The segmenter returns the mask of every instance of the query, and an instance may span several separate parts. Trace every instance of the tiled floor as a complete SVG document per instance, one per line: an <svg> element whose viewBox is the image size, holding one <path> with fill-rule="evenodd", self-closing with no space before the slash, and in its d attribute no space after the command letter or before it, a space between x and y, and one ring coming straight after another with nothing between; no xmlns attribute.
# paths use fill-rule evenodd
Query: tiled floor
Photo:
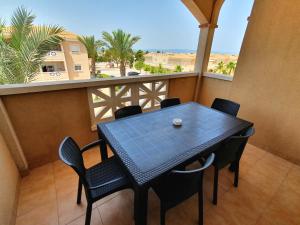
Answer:
<svg viewBox="0 0 300 225"><path fill-rule="evenodd" d="M300 225L300 167L248 144L241 161L240 183L238 188L232 187L233 175L226 169L221 170L220 179L218 206L214 206L211 202L213 171L210 167L205 176L205 225ZM30 175L23 179L22 183L18 209L17 225L84 225L86 203L84 198L81 205L76 205L77 177L74 172L60 161L56 161L31 171ZM131 190L126 190L112 195L95 203L92 215L92 225L128 225L133 224L133 194ZM196 196L167 212L167 224L174 225L197 224L197 200ZM150 190L149 199L148 224L159 225L159 202L154 193ZM100 161L98 149L85 153L85 162L88 167Z"/></svg>

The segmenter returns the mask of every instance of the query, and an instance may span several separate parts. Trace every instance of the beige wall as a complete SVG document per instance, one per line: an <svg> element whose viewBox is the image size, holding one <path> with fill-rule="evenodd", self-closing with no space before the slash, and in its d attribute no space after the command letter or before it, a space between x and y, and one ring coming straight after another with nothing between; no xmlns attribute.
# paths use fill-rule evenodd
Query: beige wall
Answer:
<svg viewBox="0 0 300 225"><path fill-rule="evenodd" d="M67 68L70 80L86 79L90 79L90 74L88 56L87 51L84 45L78 41L67 40L62 42L64 52L66 61ZM80 47L80 52L78 53L72 53L71 50L71 46L73 45L79 45ZM76 63L77 64L81 64L82 66L82 71L80 72L76 72L74 68Z"/></svg>
<svg viewBox="0 0 300 225"><path fill-rule="evenodd" d="M60 143L65 136L72 136L81 146L90 142L96 139L97 135L90 130L90 119L87 93L85 88L77 89L39 93L7 96L2 97L2 99L20 142L29 165L29 168L33 168L39 166L57 159L58 148Z"/></svg>
<svg viewBox="0 0 300 225"><path fill-rule="evenodd" d="M202 105L203 104L208 106L212 106L211 105L213 101L216 97L229 98L229 94L231 89L232 82L218 79L215 79L207 77L202 77L200 85L200 89L199 93L198 98Z"/></svg>
<svg viewBox="0 0 300 225"><path fill-rule="evenodd" d="M0 179L1 183L0 188L0 225L11 225L15 224L17 202L19 185L20 177L16 166L13 160L6 144L4 140L2 135L0 133Z"/></svg>
<svg viewBox="0 0 300 225"><path fill-rule="evenodd" d="M285 1L279 0L256 0L247 30L245 36L233 82L224 81L207 78L203 78L202 86L199 96L200 102L210 105L214 97L222 97L231 99L240 103L241 105L239 116L255 123L256 130L256 134L251 140L252 143L260 147L294 162L300 164L300 84L299 68L300 44L300 0L294 0Z"/></svg>
<svg viewBox="0 0 300 225"><path fill-rule="evenodd" d="M194 96L194 92L196 84L197 77L188 77L190 78L185 78L171 79L169 82L169 94L168 92L169 97L179 97L183 103L184 102L192 101Z"/></svg>
<svg viewBox="0 0 300 225"><path fill-rule="evenodd" d="M211 15L211 14L215 0L194 0L194 1L204 15L208 21L210 21Z"/></svg>

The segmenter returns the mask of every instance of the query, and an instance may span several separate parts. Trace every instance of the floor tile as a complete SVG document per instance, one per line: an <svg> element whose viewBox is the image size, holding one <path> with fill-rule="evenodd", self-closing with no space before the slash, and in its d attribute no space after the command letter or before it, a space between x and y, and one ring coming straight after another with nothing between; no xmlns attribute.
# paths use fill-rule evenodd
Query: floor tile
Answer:
<svg viewBox="0 0 300 225"><path fill-rule="evenodd" d="M226 168L219 171L219 183L218 206L211 204L212 197L214 168L210 167L205 173L204 180L204 217L205 225L300 225L300 167L267 152L248 144L240 162L240 180L238 188L233 187L234 174ZM31 171L29 176L22 179L18 210L18 215L16 225L84 225L86 209L85 192L82 193L82 204L78 205L76 203L78 176L72 169L59 160ZM129 189L112 194L93 204L92 219L91 225L129 225L134 224L133 215L133 191ZM197 224L198 220L198 197L195 195L188 200L168 211L166 215L166 223L174 225ZM150 188L148 207L148 225L158 225L160 218L160 205L159 200L154 191ZM85 166L89 167L100 162L100 154L98 149L94 148L84 154ZM108 155L112 155L111 150Z"/></svg>
<svg viewBox="0 0 300 225"><path fill-rule="evenodd" d="M43 187L45 188L36 189L33 191L22 191L20 192L18 208L17 213L18 216L25 214L34 209L44 205L47 203L52 202L56 203L56 195L55 188L54 184L52 184L48 186Z"/></svg>
<svg viewBox="0 0 300 225"><path fill-rule="evenodd" d="M130 190L124 190L118 195L114 198L106 202L98 207L97 208L99 211L102 219L103 225L129 225L133 223L133 192Z"/></svg>
<svg viewBox="0 0 300 225"><path fill-rule="evenodd" d="M245 161L251 164L255 164L258 161L262 159L263 159L267 152L253 145L249 144L247 144L245 148L242 156L241 161Z"/></svg>
<svg viewBox="0 0 300 225"><path fill-rule="evenodd" d="M64 164L62 161L58 161L54 162L54 171L55 187L58 195L62 195L65 193L74 192L77 190L78 186L78 176L73 169Z"/></svg>
<svg viewBox="0 0 300 225"><path fill-rule="evenodd" d="M99 147L95 147L87 151L83 154L84 162L85 167L88 168L92 166L101 162L101 155Z"/></svg>
<svg viewBox="0 0 300 225"><path fill-rule="evenodd" d="M58 225L58 220L56 203L51 202L42 206L38 207L23 215L22 216L18 216L16 220L16 225Z"/></svg>
<svg viewBox="0 0 300 225"><path fill-rule="evenodd" d="M254 225L258 219L263 210L265 209L267 204L270 199L264 195L265 194L252 185L246 182L247 181L240 180L240 184L238 188L232 189L226 193L222 197L222 201L219 201L217 206L214 206L207 210L205 214L206 221L206 225Z"/></svg>
<svg viewBox="0 0 300 225"><path fill-rule="evenodd" d="M204 199L205 203L207 203L212 204L213 194L213 180L206 178L203 181L203 183ZM220 199L226 192L230 190L230 188L225 189L223 185L219 185L218 188L218 198Z"/></svg>
<svg viewBox="0 0 300 225"><path fill-rule="evenodd" d="M89 224L94 225L103 225L101 219L100 215L97 209L93 209L92 212L91 219L91 223ZM78 218L67 224L70 225L84 225L85 223L85 215L83 215Z"/></svg>
<svg viewBox="0 0 300 225"><path fill-rule="evenodd" d="M48 185L53 183L53 164L51 163L49 163L45 165L34 169L30 171L29 175L22 178L21 185L21 189L25 191L30 191L30 190L34 191L36 189L42 188Z"/></svg>
<svg viewBox="0 0 300 225"><path fill-rule="evenodd" d="M77 218L85 214L86 210L87 203L86 202L84 193L82 193L82 200L81 204L76 204L76 201L77 191L73 191L75 192L68 192L61 194L57 194L57 202L58 210L59 224L62 225L67 224ZM94 206L95 208L95 203Z"/></svg>
<svg viewBox="0 0 300 225"><path fill-rule="evenodd" d="M58 213L59 221L60 225L64 225L85 214L86 208L86 203L84 190L82 193L82 203L77 206L76 202L78 183L78 176L75 171L66 165L61 161L55 161L54 164L54 170L55 184L57 199Z"/></svg>
<svg viewBox="0 0 300 225"><path fill-rule="evenodd" d="M290 171L289 171L285 181L283 185L286 186L295 192L298 192L296 193L300 194L300 166L293 165Z"/></svg>
<svg viewBox="0 0 300 225"><path fill-rule="evenodd" d="M288 172L291 168L293 164L281 158L270 153L266 153L264 158L257 162L254 167L253 170L257 170L256 171L264 174L271 177L284 176L286 176Z"/></svg>
<svg viewBox="0 0 300 225"><path fill-rule="evenodd" d="M265 193L263 194L270 196L274 195L277 190L287 176L292 166L292 164L280 158L269 153L266 153L266 156L255 164L255 165L247 174L243 179L244 179L249 183L253 185L259 189Z"/></svg>
<svg viewBox="0 0 300 225"><path fill-rule="evenodd" d="M105 203L115 197L120 194L120 192L116 192L114 193L109 195L101 199L94 203L97 205L98 206L99 206Z"/></svg>
<svg viewBox="0 0 300 225"><path fill-rule="evenodd" d="M300 224L300 216L299 212L300 206L300 194L294 191L288 187L282 185L272 200L267 208L264 212L262 216L259 220L257 224L262 225L266 224L267 225L296 225Z"/></svg>
<svg viewBox="0 0 300 225"><path fill-rule="evenodd" d="M30 174L22 180L21 185L18 206L17 215L19 216L24 214L47 203L52 202L56 203L56 195L54 181L53 169L52 164L48 164L44 166L33 170L32 170Z"/></svg>

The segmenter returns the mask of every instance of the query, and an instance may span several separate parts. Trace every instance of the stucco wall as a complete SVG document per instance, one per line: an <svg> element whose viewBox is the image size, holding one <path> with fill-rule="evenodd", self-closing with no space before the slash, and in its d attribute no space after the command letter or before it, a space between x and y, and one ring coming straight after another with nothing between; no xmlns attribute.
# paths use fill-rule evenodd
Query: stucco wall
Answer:
<svg viewBox="0 0 300 225"><path fill-rule="evenodd" d="M58 153L58 147L64 136L72 136L80 145L84 145L96 139L96 133L91 132L90 127L90 119L87 92L85 88L82 89L77 89L39 93L19 95L15 95L2 97L5 106L13 125L22 147L30 168L33 168L39 166L57 159Z"/></svg>
<svg viewBox="0 0 300 225"><path fill-rule="evenodd" d="M181 102L185 102L192 101L194 97L194 92L196 84L197 77L188 77L190 78L185 78L171 79L169 82L169 97L179 97L181 100Z"/></svg>
<svg viewBox="0 0 300 225"><path fill-rule="evenodd" d="M0 188L0 225L11 225L15 224L16 212L17 200L17 196L19 187L19 183L20 177L16 166L11 156L7 146L1 134L0 135L0 179L1 183Z"/></svg>
<svg viewBox="0 0 300 225"><path fill-rule="evenodd" d="M209 21L210 21L211 13L211 12L213 8L214 0L194 0L194 1L196 4L200 9L207 19Z"/></svg>
<svg viewBox="0 0 300 225"><path fill-rule="evenodd" d="M300 43L299 39L300 35L300 0L294 0L284 1L280 0L256 0L245 36L233 82L224 81L207 78L203 78L202 87L200 91L199 98L200 102L210 105L214 97L222 97L231 99L240 103L241 105L239 116L255 123L256 131L256 135L250 140L253 144L294 162L300 164L300 75L299 71Z"/></svg>
<svg viewBox="0 0 300 225"><path fill-rule="evenodd" d="M72 80L88 79L90 78L90 74L88 56L87 51L84 45L77 41L76 41L67 40L62 43L64 51L67 68L69 76L69 79ZM79 53L72 53L71 50L71 46L73 45L77 45L81 48ZM82 67L82 71L78 72L76 72L74 68L76 64L80 64Z"/></svg>
<svg viewBox="0 0 300 225"><path fill-rule="evenodd" d="M231 81L228 81L217 79L206 77L202 77L201 79L199 95L198 96L199 101L203 104L208 106L212 106L211 105L213 101L216 97L229 98L229 94L231 89L232 83Z"/></svg>

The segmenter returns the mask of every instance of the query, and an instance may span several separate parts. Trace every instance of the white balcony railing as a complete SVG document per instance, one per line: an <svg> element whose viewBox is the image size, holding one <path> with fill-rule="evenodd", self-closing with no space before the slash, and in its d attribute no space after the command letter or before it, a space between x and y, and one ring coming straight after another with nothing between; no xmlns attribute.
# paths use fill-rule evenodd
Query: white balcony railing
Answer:
<svg viewBox="0 0 300 225"><path fill-rule="evenodd" d="M38 73L34 82L49 81L53 81L68 80L69 78L68 73L65 71L55 71L51 72L42 72Z"/></svg>
<svg viewBox="0 0 300 225"><path fill-rule="evenodd" d="M150 111L159 108L160 101L164 99L168 96L168 80L157 80L155 81L146 81L137 83L133 83L118 85L112 85L97 87L92 87L88 88L88 96L89 100L92 130L96 130L96 124L99 122L112 120L115 111L120 108L131 105L140 105L144 111Z"/></svg>
<svg viewBox="0 0 300 225"><path fill-rule="evenodd" d="M63 51L51 51L49 52L48 52L44 58L45 61L65 61L65 55Z"/></svg>

